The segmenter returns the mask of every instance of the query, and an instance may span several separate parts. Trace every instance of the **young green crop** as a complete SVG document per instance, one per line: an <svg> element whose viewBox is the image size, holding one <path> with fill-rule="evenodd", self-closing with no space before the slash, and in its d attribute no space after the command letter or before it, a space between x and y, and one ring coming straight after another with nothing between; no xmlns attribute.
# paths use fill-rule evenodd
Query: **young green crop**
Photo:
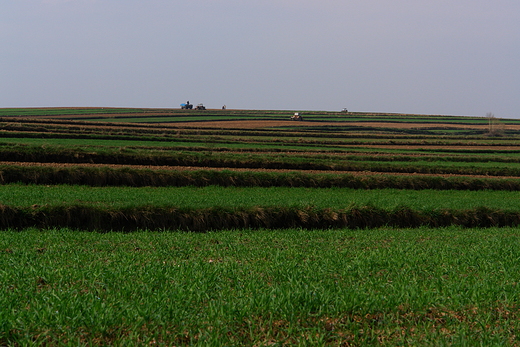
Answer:
<svg viewBox="0 0 520 347"><path fill-rule="evenodd" d="M403 230L391 229L361 230L325 230L227 231L216 233L87 233L64 230L0 231L0 345L265 345L269 344L306 345L499 345L518 344L520 289L520 229L464 229L448 228Z"/></svg>
<svg viewBox="0 0 520 347"><path fill-rule="evenodd" d="M245 188L212 186L199 188L195 187L139 187L95 187L62 185L52 186L8 184L0 186L0 203L9 206L54 205L68 205L89 204L117 208L151 206L173 206L182 208L239 207L252 207L259 206L266 207L281 206L305 208L309 206L339 209L354 205L361 206L367 205L385 209L393 209L404 206L419 210L450 209L471 209L481 207L520 211L520 199L518 192L500 191L477 191L401 190L395 189L361 190L345 188L301 188L279 187L263 188L259 187Z"/></svg>

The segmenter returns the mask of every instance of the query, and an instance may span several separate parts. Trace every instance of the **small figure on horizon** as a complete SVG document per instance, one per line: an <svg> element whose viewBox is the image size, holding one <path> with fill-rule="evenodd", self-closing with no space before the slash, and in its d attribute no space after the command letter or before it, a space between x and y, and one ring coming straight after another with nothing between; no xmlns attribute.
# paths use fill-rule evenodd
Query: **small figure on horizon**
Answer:
<svg viewBox="0 0 520 347"><path fill-rule="evenodd" d="M301 114L297 112L296 114L295 112L293 116L291 116L291 120L299 121L303 121L303 118Z"/></svg>
<svg viewBox="0 0 520 347"><path fill-rule="evenodd" d="M188 102L190 101L185 102L187 103L180 104L182 110L183 109L192 109L193 107L193 105Z"/></svg>

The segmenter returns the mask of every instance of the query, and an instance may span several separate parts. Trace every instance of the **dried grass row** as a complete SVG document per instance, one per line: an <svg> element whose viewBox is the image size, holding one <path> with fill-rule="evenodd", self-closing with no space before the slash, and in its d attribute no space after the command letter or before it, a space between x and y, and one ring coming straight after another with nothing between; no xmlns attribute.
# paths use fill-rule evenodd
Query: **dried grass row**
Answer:
<svg viewBox="0 0 520 347"><path fill-rule="evenodd" d="M189 209L148 207L111 210L79 205L69 206L34 206L30 208L16 208L0 204L0 229L21 229L30 227L43 228L67 228L105 232L112 231L120 231L129 232L139 230L161 231L174 230L201 232L232 229L278 229L293 228L314 229L347 228L352 229L386 227L413 228L424 226L439 227L454 225L465 227L499 227L520 225L520 212L480 208L468 210L456 210L438 209L430 211L419 211L404 207L389 211L371 206L353 207L338 210L328 209L287 207L253 208L226 208L216 207L205 209Z"/></svg>
<svg viewBox="0 0 520 347"><path fill-rule="evenodd" d="M339 160L332 158L325 160L316 160L297 156L277 157L266 155L239 157L234 154L218 153L211 150L197 153L187 153L175 151L134 151L123 148L93 151L75 148L57 147L20 146L15 148L5 148L0 151L0 155L3 161L22 162L65 163L86 163L161 166L179 166L212 167L263 169L306 170L342 171L363 171L395 173L447 174L470 175L513 176L520 176L520 169L516 167L489 167L488 165L467 167L455 166L432 165L423 165L419 163L409 163L397 164L390 162ZM366 160L370 158L360 158Z"/></svg>
<svg viewBox="0 0 520 347"><path fill-rule="evenodd" d="M80 167L62 168L45 166L41 167L0 166L0 184L16 183L53 185L58 184L83 185L100 187L107 186L124 186L141 187L145 186L166 187L196 186L200 187L213 185L243 187L296 187L323 188L338 187L360 189L382 189L389 188L422 190L426 189L447 190L497 190L520 191L520 179L503 179L460 177L419 176L373 175L367 175L361 176L349 174L314 174L294 172L289 173L269 172L246 172L203 170L197 171L175 171L121 168L115 169L104 167Z"/></svg>

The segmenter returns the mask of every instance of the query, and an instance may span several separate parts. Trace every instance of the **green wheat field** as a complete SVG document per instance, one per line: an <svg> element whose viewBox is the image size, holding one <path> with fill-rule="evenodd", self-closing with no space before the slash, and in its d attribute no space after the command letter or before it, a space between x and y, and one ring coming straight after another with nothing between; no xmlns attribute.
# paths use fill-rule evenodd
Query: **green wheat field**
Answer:
<svg viewBox="0 0 520 347"><path fill-rule="evenodd" d="M0 109L0 346L520 346L520 121L468 117L330 112L303 112L304 122L290 122L291 111L215 110L195 111L164 109L37 108L31 109Z"/></svg>

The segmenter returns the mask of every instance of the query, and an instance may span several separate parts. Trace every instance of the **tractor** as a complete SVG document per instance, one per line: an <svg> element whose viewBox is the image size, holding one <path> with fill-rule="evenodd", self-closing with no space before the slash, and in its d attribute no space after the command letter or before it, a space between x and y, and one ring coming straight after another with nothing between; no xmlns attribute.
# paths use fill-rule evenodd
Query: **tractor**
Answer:
<svg viewBox="0 0 520 347"><path fill-rule="evenodd" d="M298 121L302 121L303 119L302 115L299 113L295 113L293 114L295 115L291 116L291 120Z"/></svg>
<svg viewBox="0 0 520 347"><path fill-rule="evenodd" d="M196 110L206 110L206 107L201 103L200 103L196 106Z"/></svg>
<svg viewBox="0 0 520 347"><path fill-rule="evenodd" d="M191 102L188 101L185 103L180 104L182 110L183 109L193 109L193 105L189 103Z"/></svg>

